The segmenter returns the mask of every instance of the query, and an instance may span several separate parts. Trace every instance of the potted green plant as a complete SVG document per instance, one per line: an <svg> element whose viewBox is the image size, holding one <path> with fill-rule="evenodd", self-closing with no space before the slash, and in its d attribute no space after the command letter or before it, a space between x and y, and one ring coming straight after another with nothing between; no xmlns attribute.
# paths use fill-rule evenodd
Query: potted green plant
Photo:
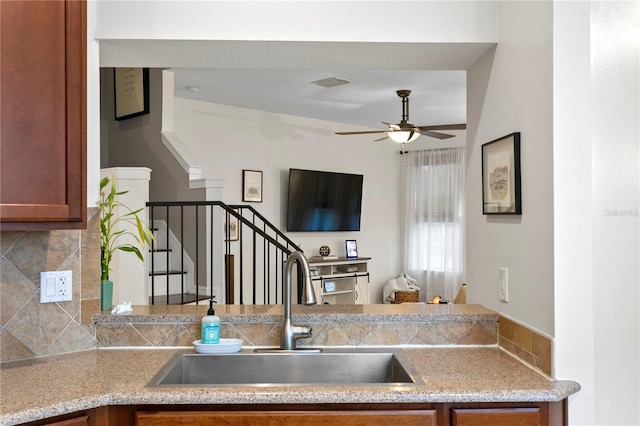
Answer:
<svg viewBox="0 0 640 426"><path fill-rule="evenodd" d="M110 265L113 255L117 250L134 253L140 260L144 261L141 250L147 245L151 246L151 242L154 238L149 226L140 219L139 214L143 209L133 210L117 200L117 197L127 193L128 191L117 192L115 183L105 176L100 182L100 200L98 204L100 212L101 273L101 310L110 310L112 305L113 282L109 280ZM121 227L124 223L133 224L136 231L132 232ZM120 239L125 236L132 236L137 244L128 243ZM125 212L116 215L117 208ZM110 188L106 188L111 183Z"/></svg>

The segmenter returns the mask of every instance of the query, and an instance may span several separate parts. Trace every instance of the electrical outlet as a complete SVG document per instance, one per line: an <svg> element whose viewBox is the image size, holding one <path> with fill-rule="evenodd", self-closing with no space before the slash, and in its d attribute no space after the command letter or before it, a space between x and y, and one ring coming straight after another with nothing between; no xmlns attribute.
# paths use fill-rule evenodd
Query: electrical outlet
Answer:
<svg viewBox="0 0 640 426"><path fill-rule="evenodd" d="M72 301L72 270L67 271L51 271L41 272L40 276L41 280L40 299L40 303L45 303L69 301Z"/></svg>
<svg viewBox="0 0 640 426"><path fill-rule="evenodd" d="M500 301L504 302L508 302L508 268L504 267L499 267L499 297Z"/></svg>

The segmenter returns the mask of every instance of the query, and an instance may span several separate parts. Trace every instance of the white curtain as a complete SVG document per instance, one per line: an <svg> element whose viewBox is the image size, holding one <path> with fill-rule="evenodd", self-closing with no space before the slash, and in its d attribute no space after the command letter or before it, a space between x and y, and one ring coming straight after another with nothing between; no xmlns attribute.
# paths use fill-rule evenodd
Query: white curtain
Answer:
<svg viewBox="0 0 640 426"><path fill-rule="evenodd" d="M464 262L464 237L465 151L464 147L414 151L404 153L402 167L404 187L404 262L405 272L418 280L421 301L430 300L437 295L447 300L453 300L462 283Z"/></svg>

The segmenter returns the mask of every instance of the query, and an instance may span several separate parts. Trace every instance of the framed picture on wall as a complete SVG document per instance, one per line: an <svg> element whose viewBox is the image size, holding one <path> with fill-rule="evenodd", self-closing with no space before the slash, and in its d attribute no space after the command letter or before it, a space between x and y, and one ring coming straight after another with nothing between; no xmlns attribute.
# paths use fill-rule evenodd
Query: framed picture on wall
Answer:
<svg viewBox="0 0 640 426"><path fill-rule="evenodd" d="M243 202L262 202L262 171L250 170L243 170Z"/></svg>
<svg viewBox="0 0 640 426"><path fill-rule="evenodd" d="M483 214L522 214L521 196L520 153L520 133L516 132L482 145L482 174L483 196Z"/></svg>
<svg viewBox="0 0 640 426"><path fill-rule="evenodd" d="M149 113L149 68L114 68L114 80L115 120L123 120Z"/></svg>
<svg viewBox="0 0 640 426"><path fill-rule="evenodd" d="M226 240L231 241L235 241L239 240L239 228L240 224L238 218L229 213L226 213L228 226L225 230L226 234ZM235 212L239 213L239 209L234 209Z"/></svg>

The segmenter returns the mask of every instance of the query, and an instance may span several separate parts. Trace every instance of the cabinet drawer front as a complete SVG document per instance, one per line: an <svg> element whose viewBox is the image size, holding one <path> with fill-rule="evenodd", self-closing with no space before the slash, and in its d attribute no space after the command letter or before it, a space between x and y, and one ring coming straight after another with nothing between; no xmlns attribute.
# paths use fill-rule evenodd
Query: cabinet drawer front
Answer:
<svg viewBox="0 0 640 426"><path fill-rule="evenodd" d="M436 410L396 410L392 411L302 411L234 412L205 412L184 411L150 412L135 412L136 426L179 426L183 425L198 426L290 426L322 426L333 425L356 426L387 426L391 425L414 426L437 426Z"/></svg>
<svg viewBox="0 0 640 426"><path fill-rule="evenodd" d="M89 415L84 415L71 419L65 420L49 423L44 424L43 426L86 426L90 425Z"/></svg>
<svg viewBox="0 0 640 426"><path fill-rule="evenodd" d="M542 425L541 420L541 410L538 408L502 408L498 409L452 409L452 426L526 426L537 426Z"/></svg>

